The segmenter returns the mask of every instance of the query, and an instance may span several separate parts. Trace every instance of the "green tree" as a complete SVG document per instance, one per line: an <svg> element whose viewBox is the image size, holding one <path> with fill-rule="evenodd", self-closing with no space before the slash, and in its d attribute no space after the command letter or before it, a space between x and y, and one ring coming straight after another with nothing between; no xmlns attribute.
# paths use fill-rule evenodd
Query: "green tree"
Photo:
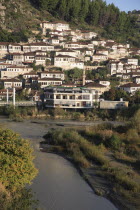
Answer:
<svg viewBox="0 0 140 210"><path fill-rule="evenodd" d="M79 18L80 16L81 21L84 21L88 13L89 7L89 5L90 1L88 0L84 1L86 0L81 0L81 9L79 13Z"/></svg>
<svg viewBox="0 0 140 210"><path fill-rule="evenodd" d="M6 129L6 130L1 129L0 132L0 181L6 188L7 189L12 192L15 192L23 188L26 184L30 184L32 180L36 175L37 174L37 170L34 165L33 162L34 157L33 154L33 150L28 140L23 139L18 135L20 134L15 133L11 130Z"/></svg>
<svg viewBox="0 0 140 210"><path fill-rule="evenodd" d="M64 13L66 13L66 9L67 5L66 7L66 1L64 0L60 0L58 5L59 5L58 11L62 18L64 19L66 14Z"/></svg>
<svg viewBox="0 0 140 210"><path fill-rule="evenodd" d="M112 101L116 100L120 100L120 98L123 98L125 100L130 100L130 96L129 93L126 92L122 90L114 89L116 88L111 88L110 90L104 93L104 96L105 100L112 100Z"/></svg>
<svg viewBox="0 0 140 210"><path fill-rule="evenodd" d="M73 81L76 79L80 79L81 78L83 74L83 70L81 69L76 68L72 69L68 71L65 72L69 79Z"/></svg>

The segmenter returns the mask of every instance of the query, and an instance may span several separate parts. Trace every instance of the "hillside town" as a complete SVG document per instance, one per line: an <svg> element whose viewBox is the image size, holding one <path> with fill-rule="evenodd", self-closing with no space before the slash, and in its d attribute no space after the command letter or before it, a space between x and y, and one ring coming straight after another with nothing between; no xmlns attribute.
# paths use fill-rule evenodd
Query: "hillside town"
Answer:
<svg viewBox="0 0 140 210"><path fill-rule="evenodd" d="M15 43L1 42L0 45L0 89L0 100L5 101L8 94L9 100L13 98L13 93L12 89L15 88L17 96L22 94L26 95L26 100L43 103L45 108L52 108L56 107L63 108L75 108L83 109L98 107L101 109L117 109L127 107L129 106L129 101L124 101L122 97L117 101L108 101L104 99L104 93L110 90L113 81L117 81L117 83L114 87L116 89L125 91L131 95L135 94L136 91L140 90L140 65L139 60L140 52L140 48L132 48L129 43L123 44L117 43L113 40L107 40L99 37L98 33L91 31L87 31L71 29L68 23L60 21L52 22L45 21L40 23L41 39L35 40L29 40L28 43ZM81 70L83 75L78 78L68 78L67 72L71 70L76 71ZM105 71L105 76L99 76ZM23 100L20 96L18 100ZM95 74L94 78L90 77Z"/></svg>

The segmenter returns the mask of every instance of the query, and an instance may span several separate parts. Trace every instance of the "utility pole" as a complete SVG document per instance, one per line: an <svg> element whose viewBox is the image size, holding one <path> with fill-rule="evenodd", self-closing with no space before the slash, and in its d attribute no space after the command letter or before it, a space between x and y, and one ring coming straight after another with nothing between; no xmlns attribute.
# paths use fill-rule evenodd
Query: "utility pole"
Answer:
<svg viewBox="0 0 140 210"><path fill-rule="evenodd" d="M9 102L9 90L7 88L7 106Z"/></svg>
<svg viewBox="0 0 140 210"><path fill-rule="evenodd" d="M13 105L15 109L15 88L13 88Z"/></svg>

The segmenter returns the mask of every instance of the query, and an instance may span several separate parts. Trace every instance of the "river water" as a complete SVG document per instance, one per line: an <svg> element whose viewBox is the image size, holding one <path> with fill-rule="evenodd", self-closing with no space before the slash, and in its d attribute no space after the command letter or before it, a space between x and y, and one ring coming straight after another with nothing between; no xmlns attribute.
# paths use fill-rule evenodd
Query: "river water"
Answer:
<svg viewBox="0 0 140 210"><path fill-rule="evenodd" d="M27 138L31 140L31 143L34 149L36 158L35 159L35 164L39 171L38 175L33 181L31 187L34 193L35 191L35 196L39 201L39 209L42 210L116 210L116 208L111 202L104 198L95 195L93 191L90 187L83 179L78 172L70 162L60 156L54 154L41 152L39 148L39 143L42 139L42 136L50 129L57 126L55 121L48 124L49 122L45 123L48 125L43 124L33 123L29 120L24 122L12 122L4 118L0 118L0 123L4 128L8 128L13 130L19 133L23 138Z"/></svg>

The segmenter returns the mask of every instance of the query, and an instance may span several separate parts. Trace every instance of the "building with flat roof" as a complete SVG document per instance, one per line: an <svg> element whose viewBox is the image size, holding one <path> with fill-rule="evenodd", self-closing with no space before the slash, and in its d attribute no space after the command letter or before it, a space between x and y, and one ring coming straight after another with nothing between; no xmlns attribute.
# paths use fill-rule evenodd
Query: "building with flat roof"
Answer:
<svg viewBox="0 0 140 210"><path fill-rule="evenodd" d="M84 109L93 108L95 103L99 101L99 95L97 90L92 90L87 88L79 87L46 87L44 91L44 97L45 107L48 108L57 108L55 107L64 108L73 108Z"/></svg>
<svg viewBox="0 0 140 210"><path fill-rule="evenodd" d="M127 108L129 103L128 101L122 101L124 100L116 101L108 101L102 100L104 101L100 101L100 109L120 109Z"/></svg>

